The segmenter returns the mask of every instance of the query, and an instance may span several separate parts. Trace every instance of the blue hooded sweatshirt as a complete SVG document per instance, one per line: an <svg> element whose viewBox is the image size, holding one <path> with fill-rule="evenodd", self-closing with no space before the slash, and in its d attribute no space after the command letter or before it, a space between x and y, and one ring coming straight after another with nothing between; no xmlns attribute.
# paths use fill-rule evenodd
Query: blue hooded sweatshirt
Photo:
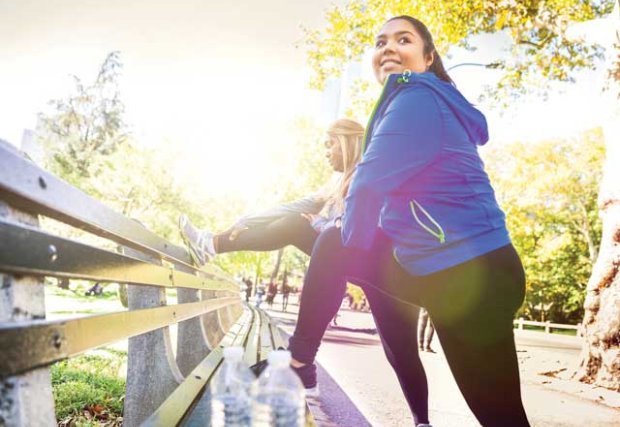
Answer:
<svg viewBox="0 0 620 427"><path fill-rule="evenodd" d="M427 275L469 260L511 243L505 224L505 215L499 207L476 147L489 141L485 116L470 104L454 86L428 72L389 76L366 131L363 156L355 171L345 202L342 229L344 246L370 250L380 227L393 244L394 257L411 275Z"/></svg>

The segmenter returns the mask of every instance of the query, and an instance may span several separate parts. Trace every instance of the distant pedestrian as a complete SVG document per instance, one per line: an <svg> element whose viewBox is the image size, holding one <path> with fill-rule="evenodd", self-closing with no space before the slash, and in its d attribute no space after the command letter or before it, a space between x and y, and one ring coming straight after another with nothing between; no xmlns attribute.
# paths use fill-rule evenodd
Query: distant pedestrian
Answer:
<svg viewBox="0 0 620 427"><path fill-rule="evenodd" d="M434 353L436 352L430 347L430 345L434 336L435 329L431 319L430 319L427 309L421 308L419 313L418 334L419 350Z"/></svg>
<svg viewBox="0 0 620 427"><path fill-rule="evenodd" d="M263 284L259 284L257 285L256 294L256 307L259 308L262 302L263 298L265 294L265 285Z"/></svg>
<svg viewBox="0 0 620 427"><path fill-rule="evenodd" d="M271 309L276 295L277 293L277 286L274 281L270 281L270 282L267 289L267 296L266 301Z"/></svg>
<svg viewBox="0 0 620 427"><path fill-rule="evenodd" d="M286 312L287 310L288 303L289 297L291 290L290 286L288 285L288 281L287 277L285 272L285 274L282 285L282 308L283 312Z"/></svg>
<svg viewBox="0 0 620 427"><path fill-rule="evenodd" d="M98 283L100 282L96 282L94 285L85 292L85 296L92 296L90 295L98 296L102 295L103 291L103 287Z"/></svg>
<svg viewBox="0 0 620 427"><path fill-rule="evenodd" d="M253 285L251 280L249 278L245 278L243 281L246 287L245 286L246 299L246 303L248 303L252 293L252 289Z"/></svg>
<svg viewBox="0 0 620 427"><path fill-rule="evenodd" d="M351 309L353 309L354 304L354 300L352 295L351 294L347 292L345 296L345 298L348 304L348 308Z"/></svg>

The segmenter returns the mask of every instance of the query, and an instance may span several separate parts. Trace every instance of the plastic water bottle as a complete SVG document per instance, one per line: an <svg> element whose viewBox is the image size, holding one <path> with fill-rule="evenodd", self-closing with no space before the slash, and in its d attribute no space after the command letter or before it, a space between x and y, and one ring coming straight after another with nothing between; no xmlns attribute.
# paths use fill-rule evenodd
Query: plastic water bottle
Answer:
<svg viewBox="0 0 620 427"><path fill-rule="evenodd" d="M251 394L252 384L256 378L242 360L244 350L240 347L226 347L224 351L224 362L218 373L213 385L211 425L215 427L249 427L253 424L251 418L252 412L252 403Z"/></svg>
<svg viewBox="0 0 620 427"><path fill-rule="evenodd" d="M253 385L253 427L303 427L305 423L305 389L300 379L290 367L291 355L289 351L283 350L277 350L270 353L268 359L268 366Z"/></svg>

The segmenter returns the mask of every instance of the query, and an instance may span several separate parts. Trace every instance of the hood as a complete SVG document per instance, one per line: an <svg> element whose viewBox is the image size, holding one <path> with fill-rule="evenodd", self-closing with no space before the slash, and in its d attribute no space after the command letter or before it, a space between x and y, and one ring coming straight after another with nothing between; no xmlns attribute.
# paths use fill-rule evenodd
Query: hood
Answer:
<svg viewBox="0 0 620 427"><path fill-rule="evenodd" d="M479 145L484 145L489 139L487 123L485 116L468 101L465 98L452 84L441 80L432 72L426 72L424 73L414 73L408 76L408 81L404 84L422 84L434 91L448 106L465 130L468 135L470 142Z"/></svg>

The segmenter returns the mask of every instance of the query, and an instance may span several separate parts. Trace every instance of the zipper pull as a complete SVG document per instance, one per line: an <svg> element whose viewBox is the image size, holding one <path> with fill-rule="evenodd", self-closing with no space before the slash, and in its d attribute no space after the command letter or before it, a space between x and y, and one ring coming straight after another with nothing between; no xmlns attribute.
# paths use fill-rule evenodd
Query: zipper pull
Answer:
<svg viewBox="0 0 620 427"><path fill-rule="evenodd" d="M397 79L397 83L401 84L404 83L408 83L409 81L409 77L410 77L412 73L410 70L406 69L407 70L404 70L400 77Z"/></svg>

